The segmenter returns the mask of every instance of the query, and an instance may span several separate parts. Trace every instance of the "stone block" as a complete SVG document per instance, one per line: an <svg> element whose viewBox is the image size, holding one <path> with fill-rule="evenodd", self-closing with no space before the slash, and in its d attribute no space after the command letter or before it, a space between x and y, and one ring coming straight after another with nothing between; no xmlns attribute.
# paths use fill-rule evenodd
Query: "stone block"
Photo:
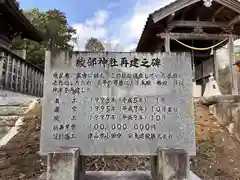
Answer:
<svg viewBox="0 0 240 180"><path fill-rule="evenodd" d="M228 131L232 134L236 133L235 132L235 123L230 123L227 127Z"/></svg>
<svg viewBox="0 0 240 180"><path fill-rule="evenodd" d="M235 136L239 142L240 140L240 108L237 108L236 113L237 111L236 115L237 113L237 118L235 119L237 119L235 123Z"/></svg>
<svg viewBox="0 0 240 180"><path fill-rule="evenodd" d="M231 120L227 112L228 110L228 109L225 104L224 106L222 103L218 103L212 106L214 107L212 108L213 110L212 109L213 114L218 121L221 125L226 125L230 123L231 121Z"/></svg>
<svg viewBox="0 0 240 180"><path fill-rule="evenodd" d="M58 152L48 154L47 163L48 161L47 168L47 180L77 180L83 177L84 177L84 157L80 156L80 152L78 148L73 148L75 149L61 149L60 148Z"/></svg>

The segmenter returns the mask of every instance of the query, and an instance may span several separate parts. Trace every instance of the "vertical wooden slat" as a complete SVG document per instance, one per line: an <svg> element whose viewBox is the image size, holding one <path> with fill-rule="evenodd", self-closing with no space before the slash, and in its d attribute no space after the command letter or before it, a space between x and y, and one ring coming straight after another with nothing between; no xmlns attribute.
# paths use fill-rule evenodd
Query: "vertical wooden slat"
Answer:
<svg viewBox="0 0 240 180"><path fill-rule="evenodd" d="M11 79L10 88L13 90L15 90L16 84L15 79L14 81L16 70L16 62L15 58L12 57L11 73Z"/></svg>
<svg viewBox="0 0 240 180"><path fill-rule="evenodd" d="M24 92L24 81L25 69L25 65L22 61L20 64L21 71L20 78L21 78L20 83L20 92Z"/></svg>
<svg viewBox="0 0 240 180"><path fill-rule="evenodd" d="M28 93L28 87L29 81L28 83L29 79L28 76L29 76L28 72L29 74L29 67L26 63L26 67L25 65L26 69L25 74L25 93Z"/></svg>
<svg viewBox="0 0 240 180"><path fill-rule="evenodd" d="M4 85L5 83L5 88L8 89L10 88L9 83L10 79L9 78L9 70L10 62L10 58L9 54L5 55L7 56L6 59L6 64L5 77L5 81Z"/></svg>
<svg viewBox="0 0 240 180"><path fill-rule="evenodd" d="M36 71L37 70L33 69L33 74L32 72L33 76L33 84L32 91L33 95L35 95L35 91L36 87L35 89L36 80L35 77Z"/></svg>
<svg viewBox="0 0 240 180"><path fill-rule="evenodd" d="M3 84L4 78L3 74L4 72L4 67L5 53L0 51L0 88L3 88Z"/></svg>
<svg viewBox="0 0 240 180"><path fill-rule="evenodd" d="M38 75L38 96L41 96L40 91L40 85L41 81L40 78L41 72L39 72Z"/></svg>
<svg viewBox="0 0 240 180"><path fill-rule="evenodd" d="M31 67L30 76L30 83L31 81L30 86L30 93L33 94L33 67Z"/></svg>
<svg viewBox="0 0 240 180"><path fill-rule="evenodd" d="M219 74L218 69L219 71L218 66L217 57L216 53L216 49L214 49L213 52L213 56L214 70L214 74L215 80L216 80L218 84L219 80L218 82Z"/></svg>
<svg viewBox="0 0 240 180"><path fill-rule="evenodd" d="M37 69L36 74L36 95L39 96L39 73Z"/></svg>
<svg viewBox="0 0 240 180"><path fill-rule="evenodd" d="M35 72L34 74L35 70L32 66L31 78L32 82L32 85L31 88L32 86L31 90L31 94L35 95L34 94L34 90L35 78Z"/></svg>
<svg viewBox="0 0 240 180"><path fill-rule="evenodd" d="M22 76L23 74L23 92L26 92L26 77L27 67L25 63L23 65L24 70Z"/></svg>
<svg viewBox="0 0 240 180"><path fill-rule="evenodd" d="M35 70L32 66L31 77L31 94L34 95L34 70Z"/></svg>
<svg viewBox="0 0 240 180"><path fill-rule="evenodd" d="M29 66L28 69L28 92L30 95L31 91L31 66Z"/></svg>
<svg viewBox="0 0 240 180"><path fill-rule="evenodd" d="M38 70L36 70L35 75L35 82L36 80L35 87L35 93L37 97L38 95Z"/></svg>
<svg viewBox="0 0 240 180"><path fill-rule="evenodd" d="M35 82L34 89L34 93L37 97L37 75L38 71L36 70L35 71L34 80Z"/></svg>
<svg viewBox="0 0 240 180"><path fill-rule="evenodd" d="M41 73L40 84L41 84L40 89L40 95L43 96L43 75Z"/></svg>
<svg viewBox="0 0 240 180"><path fill-rule="evenodd" d="M20 87L19 89L20 83L20 81L19 81L21 70L20 65L20 61L18 60L16 60L16 91L18 91L19 93Z"/></svg>
<svg viewBox="0 0 240 180"><path fill-rule="evenodd" d="M39 84L38 89L39 87L38 91L39 89L39 96L41 96L41 75L40 73L38 79L39 77Z"/></svg>

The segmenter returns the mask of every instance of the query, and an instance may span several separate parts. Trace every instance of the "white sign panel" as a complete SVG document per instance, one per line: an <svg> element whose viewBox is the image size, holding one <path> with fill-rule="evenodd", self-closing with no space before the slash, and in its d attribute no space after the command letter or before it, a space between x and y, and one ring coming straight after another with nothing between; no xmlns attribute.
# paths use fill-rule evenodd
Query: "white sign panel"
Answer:
<svg viewBox="0 0 240 180"><path fill-rule="evenodd" d="M190 55L183 53L172 54L162 53L99 53L77 52L70 53L62 51L46 53L43 116L41 136L41 154L57 151L55 150L60 147L79 147L83 155L155 155L157 148L169 148L184 149L188 151L190 155L195 155L195 127L193 115L192 92L192 75Z"/></svg>

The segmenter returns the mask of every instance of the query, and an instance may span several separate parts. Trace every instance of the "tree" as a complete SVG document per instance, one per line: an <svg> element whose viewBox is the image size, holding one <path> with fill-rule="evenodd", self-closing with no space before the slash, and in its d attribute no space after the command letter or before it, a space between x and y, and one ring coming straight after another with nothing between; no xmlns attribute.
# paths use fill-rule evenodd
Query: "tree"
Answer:
<svg viewBox="0 0 240 180"><path fill-rule="evenodd" d="M13 40L12 47L14 49L27 49L27 60L33 63L41 68L44 68L45 50L55 48L63 48L70 49L74 48L68 43L76 32L72 27L68 24L67 19L64 13L60 11L55 9L53 10L49 10L45 12L40 12L38 8L31 9L33 10L23 12L25 16L29 19L33 25L43 33L45 40L39 43L26 39L22 39L18 37Z"/></svg>
<svg viewBox="0 0 240 180"><path fill-rule="evenodd" d="M18 10L20 7L19 1L17 0L13 0L14 5L17 7Z"/></svg>
<svg viewBox="0 0 240 180"><path fill-rule="evenodd" d="M104 47L102 43L96 38L90 38L87 42L85 46L85 50L88 51L97 52L104 51Z"/></svg>

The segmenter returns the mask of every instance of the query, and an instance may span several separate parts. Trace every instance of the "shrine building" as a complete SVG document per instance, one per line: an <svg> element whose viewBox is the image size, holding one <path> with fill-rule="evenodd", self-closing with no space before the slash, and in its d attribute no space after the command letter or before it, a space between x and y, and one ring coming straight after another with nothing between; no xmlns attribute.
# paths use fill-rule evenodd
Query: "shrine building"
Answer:
<svg viewBox="0 0 240 180"><path fill-rule="evenodd" d="M193 80L196 84L201 86L203 94L208 78L213 74L215 78L218 77L218 67L216 63L216 50L228 44L230 61L230 69L232 73L231 83L232 81L232 94L238 94L238 77L235 64L235 59L233 41L239 39L240 31L240 2L237 0L175 0L175 1L164 7L150 14L144 28L136 50L138 52L187 52L191 53L193 65Z"/></svg>

